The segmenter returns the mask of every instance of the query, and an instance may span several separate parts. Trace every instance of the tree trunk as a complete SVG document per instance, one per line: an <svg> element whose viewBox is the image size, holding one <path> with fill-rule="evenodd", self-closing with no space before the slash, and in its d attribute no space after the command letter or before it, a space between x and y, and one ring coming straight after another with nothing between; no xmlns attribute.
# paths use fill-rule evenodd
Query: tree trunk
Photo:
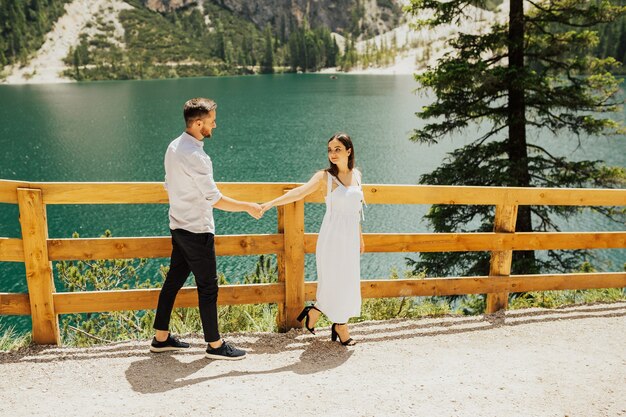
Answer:
<svg viewBox="0 0 626 417"><path fill-rule="evenodd" d="M509 161L509 186L530 187L530 175L528 165L528 157L526 139L526 112L524 78L524 36L525 28L523 4L523 0L510 0L509 30L508 37L509 42L508 119L509 135L508 139L507 150ZM536 272L534 251L518 251L513 254L513 273L532 273ZM519 206L515 231L528 232L532 231L530 206Z"/></svg>

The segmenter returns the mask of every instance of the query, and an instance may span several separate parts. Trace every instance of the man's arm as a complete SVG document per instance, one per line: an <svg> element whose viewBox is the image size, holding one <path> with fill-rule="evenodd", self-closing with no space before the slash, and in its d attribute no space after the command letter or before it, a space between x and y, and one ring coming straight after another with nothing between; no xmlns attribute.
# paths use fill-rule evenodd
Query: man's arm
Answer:
<svg viewBox="0 0 626 417"><path fill-rule="evenodd" d="M235 212L246 212L256 219L262 217L261 207L257 203L242 202L222 195L215 182L213 176L212 164L208 156L198 153L194 153L189 159L190 167L193 171L192 178L205 199L214 207L224 211Z"/></svg>
<svg viewBox="0 0 626 417"><path fill-rule="evenodd" d="M222 195L220 199L215 203L214 202L213 207L224 211L233 212L240 212L244 211L246 212L256 219L258 219L262 217L261 205L255 203L239 201L226 196Z"/></svg>

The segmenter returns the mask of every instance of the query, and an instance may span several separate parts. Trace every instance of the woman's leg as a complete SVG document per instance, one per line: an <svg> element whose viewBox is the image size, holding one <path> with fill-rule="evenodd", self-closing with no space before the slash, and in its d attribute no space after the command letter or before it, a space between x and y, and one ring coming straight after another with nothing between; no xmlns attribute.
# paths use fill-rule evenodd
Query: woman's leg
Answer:
<svg viewBox="0 0 626 417"><path fill-rule="evenodd" d="M350 335L347 323L342 323L344 324L336 324L335 329L341 341L345 341L349 339L350 339Z"/></svg>
<svg viewBox="0 0 626 417"><path fill-rule="evenodd" d="M309 326L313 328L319 319L322 313L321 312L314 304L315 308L311 308L308 313L309 319Z"/></svg>

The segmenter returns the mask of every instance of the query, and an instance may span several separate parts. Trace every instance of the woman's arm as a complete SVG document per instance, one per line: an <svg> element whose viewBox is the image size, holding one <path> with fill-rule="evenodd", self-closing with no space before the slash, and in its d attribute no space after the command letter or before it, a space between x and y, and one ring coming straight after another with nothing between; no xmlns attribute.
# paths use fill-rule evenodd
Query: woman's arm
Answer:
<svg viewBox="0 0 626 417"><path fill-rule="evenodd" d="M261 205L263 212L267 211L272 207L286 204L300 200L318 190L323 183L325 171L318 171L308 182L298 187L291 190L282 196Z"/></svg>

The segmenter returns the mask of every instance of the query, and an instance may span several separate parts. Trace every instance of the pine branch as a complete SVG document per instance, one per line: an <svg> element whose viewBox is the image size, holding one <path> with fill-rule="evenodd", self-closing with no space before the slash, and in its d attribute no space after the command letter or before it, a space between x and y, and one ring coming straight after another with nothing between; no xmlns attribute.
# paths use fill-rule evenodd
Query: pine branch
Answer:
<svg viewBox="0 0 626 417"><path fill-rule="evenodd" d="M544 148L538 145L530 143L526 143L528 144L526 146L531 148L540 150L542 152L550 157L550 159L551 159L556 162L560 160Z"/></svg>
<svg viewBox="0 0 626 417"><path fill-rule="evenodd" d="M608 23L615 20L616 15L621 15L626 12L626 8L619 6L610 6L599 7L592 4L586 9L578 9L571 4L564 7L557 7L559 1L552 0L547 3L552 7L546 7L533 0L524 0L541 12L535 15L531 13L526 17L526 21L531 21L547 23L557 23L572 27L581 28L591 27L603 23ZM586 19L581 22L575 22L574 19ZM586 5L590 3L581 1L581 4Z"/></svg>

